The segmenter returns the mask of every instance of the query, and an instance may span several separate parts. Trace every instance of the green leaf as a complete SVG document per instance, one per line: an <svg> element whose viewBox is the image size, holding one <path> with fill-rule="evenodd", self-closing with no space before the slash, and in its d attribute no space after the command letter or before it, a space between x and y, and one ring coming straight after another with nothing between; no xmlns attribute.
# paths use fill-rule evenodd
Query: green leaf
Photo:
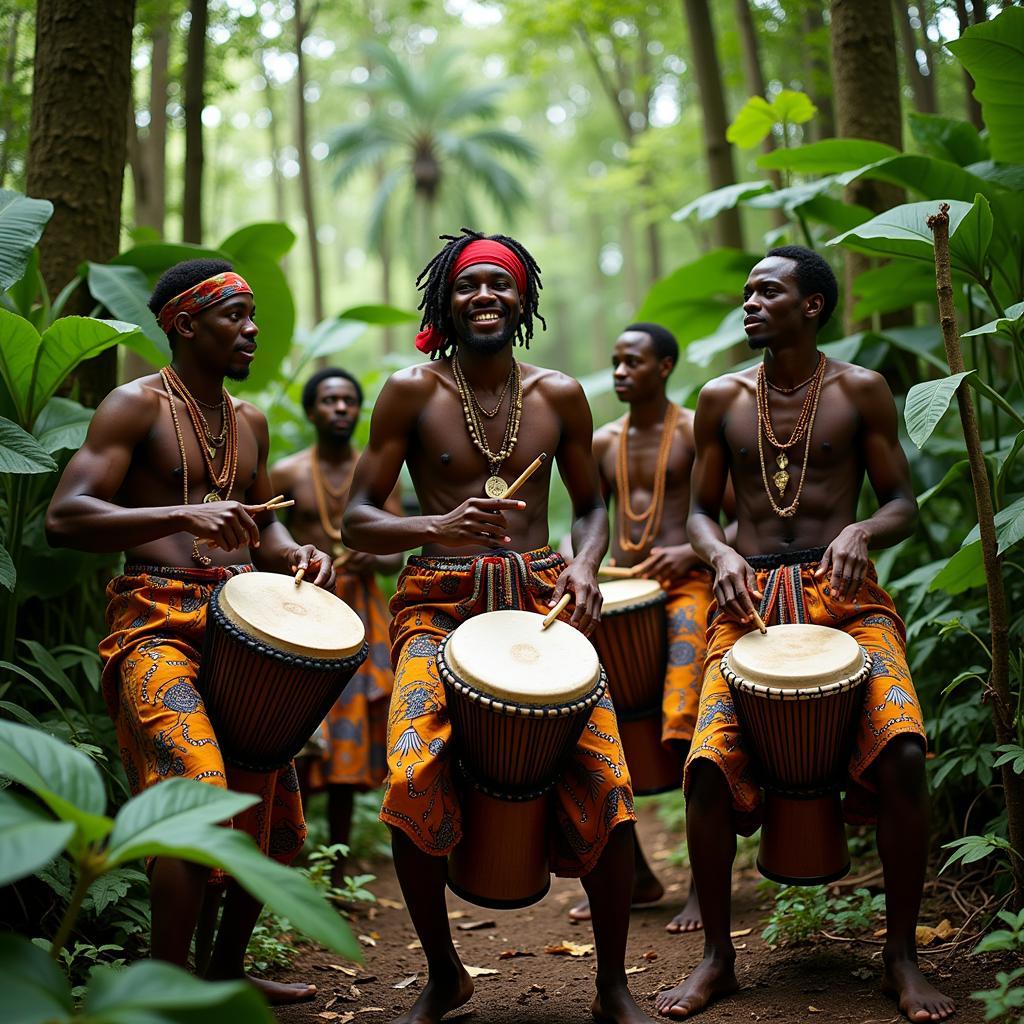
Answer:
<svg viewBox="0 0 1024 1024"><path fill-rule="evenodd" d="M16 474L37 474L53 472L58 468L52 457L35 438L9 419L0 416L0 472Z"/></svg>
<svg viewBox="0 0 1024 1024"><path fill-rule="evenodd" d="M62 1024L72 1018L73 1005L69 984L63 972L47 954L23 937L11 934L0 934L0 989L3 993L4 1016L8 1021L20 1024Z"/></svg>
<svg viewBox="0 0 1024 1024"><path fill-rule="evenodd" d="M113 822L102 814L107 804L103 781L95 764L84 754L46 734L22 725L0 720L0 774L6 775L35 793L60 819L74 823L83 842L98 840L111 830Z"/></svg>
<svg viewBox="0 0 1024 1024"><path fill-rule="evenodd" d="M125 265L138 267L152 284L165 271L178 262L194 259L228 259L227 254L218 250L185 243L161 243L140 244L120 254L110 261L112 265Z"/></svg>
<svg viewBox="0 0 1024 1024"><path fill-rule="evenodd" d="M991 321L973 330L965 332L960 337L969 337L995 333L1001 333L1012 337L1011 326L1021 320L1024 315L1024 301L1008 307L1005 311L1006 315Z"/></svg>
<svg viewBox="0 0 1024 1024"><path fill-rule="evenodd" d="M925 199L971 201L979 192L992 200L1001 192L1000 188L985 180L950 162L919 154L899 154L838 175L836 180L844 185L861 178L883 181L912 190Z"/></svg>
<svg viewBox="0 0 1024 1024"><path fill-rule="evenodd" d="M0 294L23 277L31 254L53 212L53 204L47 200L29 198L12 190L0 189Z"/></svg>
<svg viewBox="0 0 1024 1024"><path fill-rule="evenodd" d="M4 791L0 791L0 887L33 874L55 858L63 851L73 835L75 826L71 823L55 821L41 809Z"/></svg>
<svg viewBox="0 0 1024 1024"><path fill-rule="evenodd" d="M954 596L973 588L985 586L986 579L980 542L959 549L933 579L928 589L932 591L940 590Z"/></svg>
<svg viewBox="0 0 1024 1024"><path fill-rule="evenodd" d="M348 320L361 321L369 324L385 326L419 322L420 313L388 305L379 304L377 305L362 305L349 308L338 314L337 320Z"/></svg>
<svg viewBox="0 0 1024 1024"><path fill-rule="evenodd" d="M935 304L936 292L934 267L917 262L907 262L897 261L863 271L854 280L853 291L856 301L853 314L856 319L867 319L877 313L881 314L905 309L917 303Z"/></svg>
<svg viewBox="0 0 1024 1024"><path fill-rule="evenodd" d="M934 497L943 491L952 484L969 476L969 468L970 464L967 459L961 459L951 466L940 481L918 496L918 507L922 507Z"/></svg>
<svg viewBox="0 0 1024 1024"><path fill-rule="evenodd" d="M909 437L920 450L948 408L953 396L965 377L977 371L972 370L958 373L941 379L922 382L913 386L907 394L904 415Z"/></svg>
<svg viewBox="0 0 1024 1024"><path fill-rule="evenodd" d="M986 279L986 261L993 232L993 217L991 208L986 197L979 193L975 197L971 209L954 230L951 223L950 245L951 259L954 266L958 265L980 281Z"/></svg>
<svg viewBox="0 0 1024 1024"><path fill-rule="evenodd" d="M150 356L146 357L153 366L159 367L171 360L169 341L148 306L150 287L146 277L138 267L88 262L86 266L88 287L92 296L108 310L112 317L138 326L143 336L152 343Z"/></svg>
<svg viewBox="0 0 1024 1024"><path fill-rule="evenodd" d="M244 980L211 982L198 979L182 968L153 960L141 960L122 970L100 965L92 969L84 1010L88 1024L132 1024L144 1021L148 1024L180 1022L184 1024L217 1024L236 1021L257 1024L274 1024L275 1017L258 991Z"/></svg>
<svg viewBox="0 0 1024 1024"><path fill-rule="evenodd" d="M994 523L998 544L998 553L1001 555L1024 537L1024 496L998 511L994 517ZM963 542L963 547L980 541L980 528L976 523Z"/></svg>
<svg viewBox="0 0 1024 1024"><path fill-rule="evenodd" d="M899 155L899 150L883 143L860 139L828 139L798 147L777 149L758 158L757 163L761 168L811 173L832 174L853 170L886 158Z"/></svg>
<svg viewBox="0 0 1024 1024"><path fill-rule="evenodd" d="M27 424L29 398L28 391L31 374L31 363L39 343L39 334L28 320L0 307L0 372L16 410L19 424Z"/></svg>
<svg viewBox="0 0 1024 1024"><path fill-rule="evenodd" d="M53 397L43 408L33 428L33 434L46 451L53 455L63 451L74 451L83 446L94 411L69 398Z"/></svg>
<svg viewBox="0 0 1024 1024"><path fill-rule="evenodd" d="M712 220L722 212L734 208L742 199L772 191L772 184L767 181L757 181L732 184L701 195L671 214L674 221L684 221L694 215L698 221Z"/></svg>
<svg viewBox="0 0 1024 1024"><path fill-rule="evenodd" d="M760 96L753 96L749 98L727 129L727 140L743 148L752 148L760 144L771 132L776 124L788 125L804 123L813 117L817 109L805 93L792 90L782 90L770 103Z"/></svg>
<svg viewBox="0 0 1024 1024"><path fill-rule="evenodd" d="M1020 98L1024 91L1024 10L1012 7L1002 11L995 19L969 27L960 38L946 44L975 81L974 96L981 103L983 120L988 131L992 159L997 161L1024 164L1024 122L1020 115Z"/></svg>
<svg viewBox="0 0 1024 1024"><path fill-rule="evenodd" d="M117 814L109 840L107 853L109 865L113 866L150 854L149 844L170 834L174 834L191 825L208 825L226 821L259 802L259 798L250 794L235 793L206 783L177 778L164 781L149 787L128 801Z"/></svg>
<svg viewBox="0 0 1024 1024"><path fill-rule="evenodd" d="M738 307L726 314L714 333L709 336L690 343L686 350L686 358L697 366L708 367L717 356L744 341L746 337L743 327L744 311Z"/></svg>
<svg viewBox="0 0 1024 1024"><path fill-rule="evenodd" d="M912 134L916 142L930 155L965 167L989 159L988 147L976 128L968 122L933 114L910 112L908 118Z"/></svg>
<svg viewBox="0 0 1024 1024"><path fill-rule="evenodd" d="M10 554L2 543L0 543L0 585L9 592L13 594L17 581L17 575L16 568Z"/></svg>
<svg viewBox="0 0 1024 1024"><path fill-rule="evenodd" d="M296 239L294 232L284 222L260 222L243 227L225 239L218 249L232 257L240 255L260 256L277 264L292 248Z"/></svg>

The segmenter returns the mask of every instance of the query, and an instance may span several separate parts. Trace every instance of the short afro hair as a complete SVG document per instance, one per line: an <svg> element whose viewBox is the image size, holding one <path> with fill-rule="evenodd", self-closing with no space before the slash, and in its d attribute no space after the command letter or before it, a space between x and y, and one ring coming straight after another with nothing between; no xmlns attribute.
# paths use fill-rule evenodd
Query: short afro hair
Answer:
<svg viewBox="0 0 1024 1024"><path fill-rule="evenodd" d="M649 322L637 322L629 325L623 330L627 332L638 332L645 333L651 338L656 356L659 361L666 358L671 360L673 370L679 358L679 347L675 336L663 326Z"/></svg>
<svg viewBox="0 0 1024 1024"><path fill-rule="evenodd" d="M171 299L213 276L233 270L233 266L229 261L203 258L184 261L176 264L163 273L157 281L148 303L149 309L158 317L161 309ZM167 333L172 343L176 340L176 333L173 329Z"/></svg>
<svg viewBox="0 0 1024 1024"><path fill-rule="evenodd" d="M302 403L304 411L308 413L316 403L318 390L321 383L327 379L336 378L344 379L352 384L356 392L358 402L361 408L364 399L362 387L356 377L344 369L329 367L320 370L313 374L306 382L302 391Z"/></svg>
<svg viewBox="0 0 1024 1024"><path fill-rule="evenodd" d="M829 263L815 251L799 245L788 245L774 248L765 253L767 257L778 257L790 260L796 264L795 277L801 296L805 298L814 294L821 294L824 299L824 305L818 319L818 331L828 323L838 303L838 285L836 277Z"/></svg>

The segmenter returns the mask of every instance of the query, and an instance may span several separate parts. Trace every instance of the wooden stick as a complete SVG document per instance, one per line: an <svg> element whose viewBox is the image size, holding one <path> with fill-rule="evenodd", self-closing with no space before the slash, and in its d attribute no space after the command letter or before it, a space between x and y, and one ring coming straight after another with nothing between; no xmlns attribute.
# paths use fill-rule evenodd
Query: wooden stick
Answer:
<svg viewBox="0 0 1024 1024"><path fill-rule="evenodd" d="M543 620L541 628L544 630L548 628L569 604L572 599L573 595L567 592L551 610Z"/></svg>
<svg viewBox="0 0 1024 1024"><path fill-rule="evenodd" d="M762 635L767 634L767 628L764 622L760 616L757 610L752 608L752 614L756 625Z"/></svg>
<svg viewBox="0 0 1024 1024"><path fill-rule="evenodd" d="M599 568L598 575L607 577L613 579L626 579L635 577L638 567L634 566L629 568L610 565L606 565Z"/></svg>
<svg viewBox="0 0 1024 1024"><path fill-rule="evenodd" d="M277 501L268 503L261 507L263 511L274 511L294 506L296 501L293 499L282 501Z"/></svg>
<svg viewBox="0 0 1024 1024"><path fill-rule="evenodd" d="M306 567L300 567L297 572L294 579L295 585L298 586L301 582L306 571Z"/></svg>
<svg viewBox="0 0 1024 1024"><path fill-rule="evenodd" d="M509 487L502 498L511 498L525 483L541 465L545 462L547 457L546 453L541 453L520 475Z"/></svg>

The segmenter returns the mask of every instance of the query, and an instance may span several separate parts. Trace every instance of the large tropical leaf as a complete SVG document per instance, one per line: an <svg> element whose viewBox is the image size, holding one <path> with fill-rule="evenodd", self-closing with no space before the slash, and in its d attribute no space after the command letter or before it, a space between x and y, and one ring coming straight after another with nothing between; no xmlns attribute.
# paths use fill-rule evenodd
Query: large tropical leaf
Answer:
<svg viewBox="0 0 1024 1024"><path fill-rule="evenodd" d="M9 419L0 416L0 473L27 474L37 474L54 472L58 467L48 452L35 438Z"/></svg>
<svg viewBox="0 0 1024 1024"><path fill-rule="evenodd" d="M997 318L973 330L965 332L960 337L969 337L995 333L1000 333L1012 336L1012 326L1020 321L1024 314L1024 302L1020 302L1008 307L1005 311L1005 316Z"/></svg>
<svg viewBox="0 0 1024 1024"><path fill-rule="evenodd" d="M908 119L913 137L926 153L965 168L989 158L989 147L976 128L969 122L927 113L909 112Z"/></svg>
<svg viewBox="0 0 1024 1024"><path fill-rule="evenodd" d="M951 162L920 154L899 154L835 176L838 181L845 184L860 178L884 181L910 190L927 199L958 200L970 203L979 192L990 199L1001 193L1001 188L993 183L975 175Z"/></svg>
<svg viewBox="0 0 1024 1024"><path fill-rule="evenodd" d="M138 267L123 265L90 263L85 264L89 291L93 297L106 308L113 317L138 326L143 336L152 343L152 353L146 358L155 367L162 366L171 359L171 353L167 337L148 306L150 287L147 277Z"/></svg>
<svg viewBox="0 0 1024 1024"><path fill-rule="evenodd" d="M259 255L276 263L286 256L293 246L296 239L294 232L284 222L258 222L244 227L233 233L220 244L220 250L228 254Z"/></svg>
<svg viewBox="0 0 1024 1024"><path fill-rule="evenodd" d="M144 273L151 284L165 271L178 262L194 259L226 259L225 254L217 250L187 243L169 243L162 242L140 244L119 254L110 262L115 265L126 265L138 267Z"/></svg>
<svg viewBox="0 0 1024 1024"><path fill-rule="evenodd" d="M75 827L73 823L56 821L43 810L7 792L0 791L0 887L35 873L59 855L72 837Z"/></svg>
<svg viewBox="0 0 1024 1024"><path fill-rule="evenodd" d="M898 150L883 143L860 139L826 139L821 141L797 147L777 149L758 158L757 163L761 168L795 171L801 173L833 174L853 170L874 162L899 155Z"/></svg>
<svg viewBox="0 0 1024 1024"><path fill-rule="evenodd" d="M877 313L882 314L898 310L904 310L918 303L935 301L935 275L933 266L919 262L893 261L879 267L873 267L860 273L854 280L853 291L855 302L853 314L856 319L866 319Z"/></svg>
<svg viewBox="0 0 1024 1024"><path fill-rule="evenodd" d="M64 1024L72 1018L73 1002L69 983L60 967L43 951L21 936L5 933L0 935L0 989L3 993L3 1012L6 1020L20 1024Z"/></svg>
<svg viewBox="0 0 1024 1024"><path fill-rule="evenodd" d="M376 305L363 305L351 307L338 314L338 320L345 320L360 321L373 325L386 326L418 322L420 318L420 313L388 305L378 304Z"/></svg>
<svg viewBox="0 0 1024 1024"><path fill-rule="evenodd" d="M94 411L73 400L55 396L49 400L40 413L33 427L33 434L43 448L52 455L65 451L74 451L81 447L84 443Z"/></svg>
<svg viewBox="0 0 1024 1024"><path fill-rule="evenodd" d="M947 410L957 389L965 378L976 371L971 370L957 373L941 379L922 382L914 385L907 394L904 410L904 416L909 437L920 450Z"/></svg>
<svg viewBox="0 0 1024 1024"><path fill-rule="evenodd" d="M1024 10L1013 6L1004 10L994 20L970 26L958 40L947 44L975 81L974 96L981 103L983 120L988 130L992 159L1008 163L1024 164L1024 121L1021 117L1020 99L1024 92Z"/></svg>
<svg viewBox="0 0 1024 1024"><path fill-rule="evenodd" d="M17 192L0 188L0 294L22 278L31 254L53 212L52 202L46 200L29 198Z"/></svg>
<svg viewBox="0 0 1024 1024"><path fill-rule="evenodd" d="M4 545L0 543L0 586L7 590L9 593L13 593L17 582L17 573L16 568L10 554Z"/></svg>
<svg viewBox="0 0 1024 1024"><path fill-rule="evenodd" d="M691 342L686 348L686 358L697 366L708 367L718 356L744 341L746 336L743 327L744 312L738 304L735 309L729 311L712 335Z"/></svg>
<svg viewBox="0 0 1024 1024"><path fill-rule="evenodd" d="M954 596L972 588L985 586L985 573L980 541L976 542L960 549L952 556L935 576L929 587L930 591L940 590Z"/></svg>
<svg viewBox="0 0 1024 1024"><path fill-rule="evenodd" d="M998 545L998 553L1003 554L1010 548L1024 537L1024 497L1021 497L995 514L994 521ZM965 538L961 547L966 547L980 541L980 527L976 524Z"/></svg>
<svg viewBox="0 0 1024 1024"><path fill-rule="evenodd" d="M709 221L725 210L733 209L740 201L772 191L771 183L767 181L757 181L732 184L701 195L674 212L671 217L675 221L681 221L694 217L699 221Z"/></svg>

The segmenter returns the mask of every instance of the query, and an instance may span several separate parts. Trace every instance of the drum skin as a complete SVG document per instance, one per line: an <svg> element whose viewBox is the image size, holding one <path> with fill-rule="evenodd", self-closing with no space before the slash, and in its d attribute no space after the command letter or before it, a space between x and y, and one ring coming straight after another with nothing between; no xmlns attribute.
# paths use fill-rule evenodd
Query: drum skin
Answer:
<svg viewBox="0 0 1024 1024"><path fill-rule="evenodd" d="M197 683L226 762L254 771L273 771L285 766L302 748L368 655L366 642L350 657L335 659L318 659L283 651L250 634L226 617L218 602L223 583L214 591L209 603L203 654Z"/></svg>

